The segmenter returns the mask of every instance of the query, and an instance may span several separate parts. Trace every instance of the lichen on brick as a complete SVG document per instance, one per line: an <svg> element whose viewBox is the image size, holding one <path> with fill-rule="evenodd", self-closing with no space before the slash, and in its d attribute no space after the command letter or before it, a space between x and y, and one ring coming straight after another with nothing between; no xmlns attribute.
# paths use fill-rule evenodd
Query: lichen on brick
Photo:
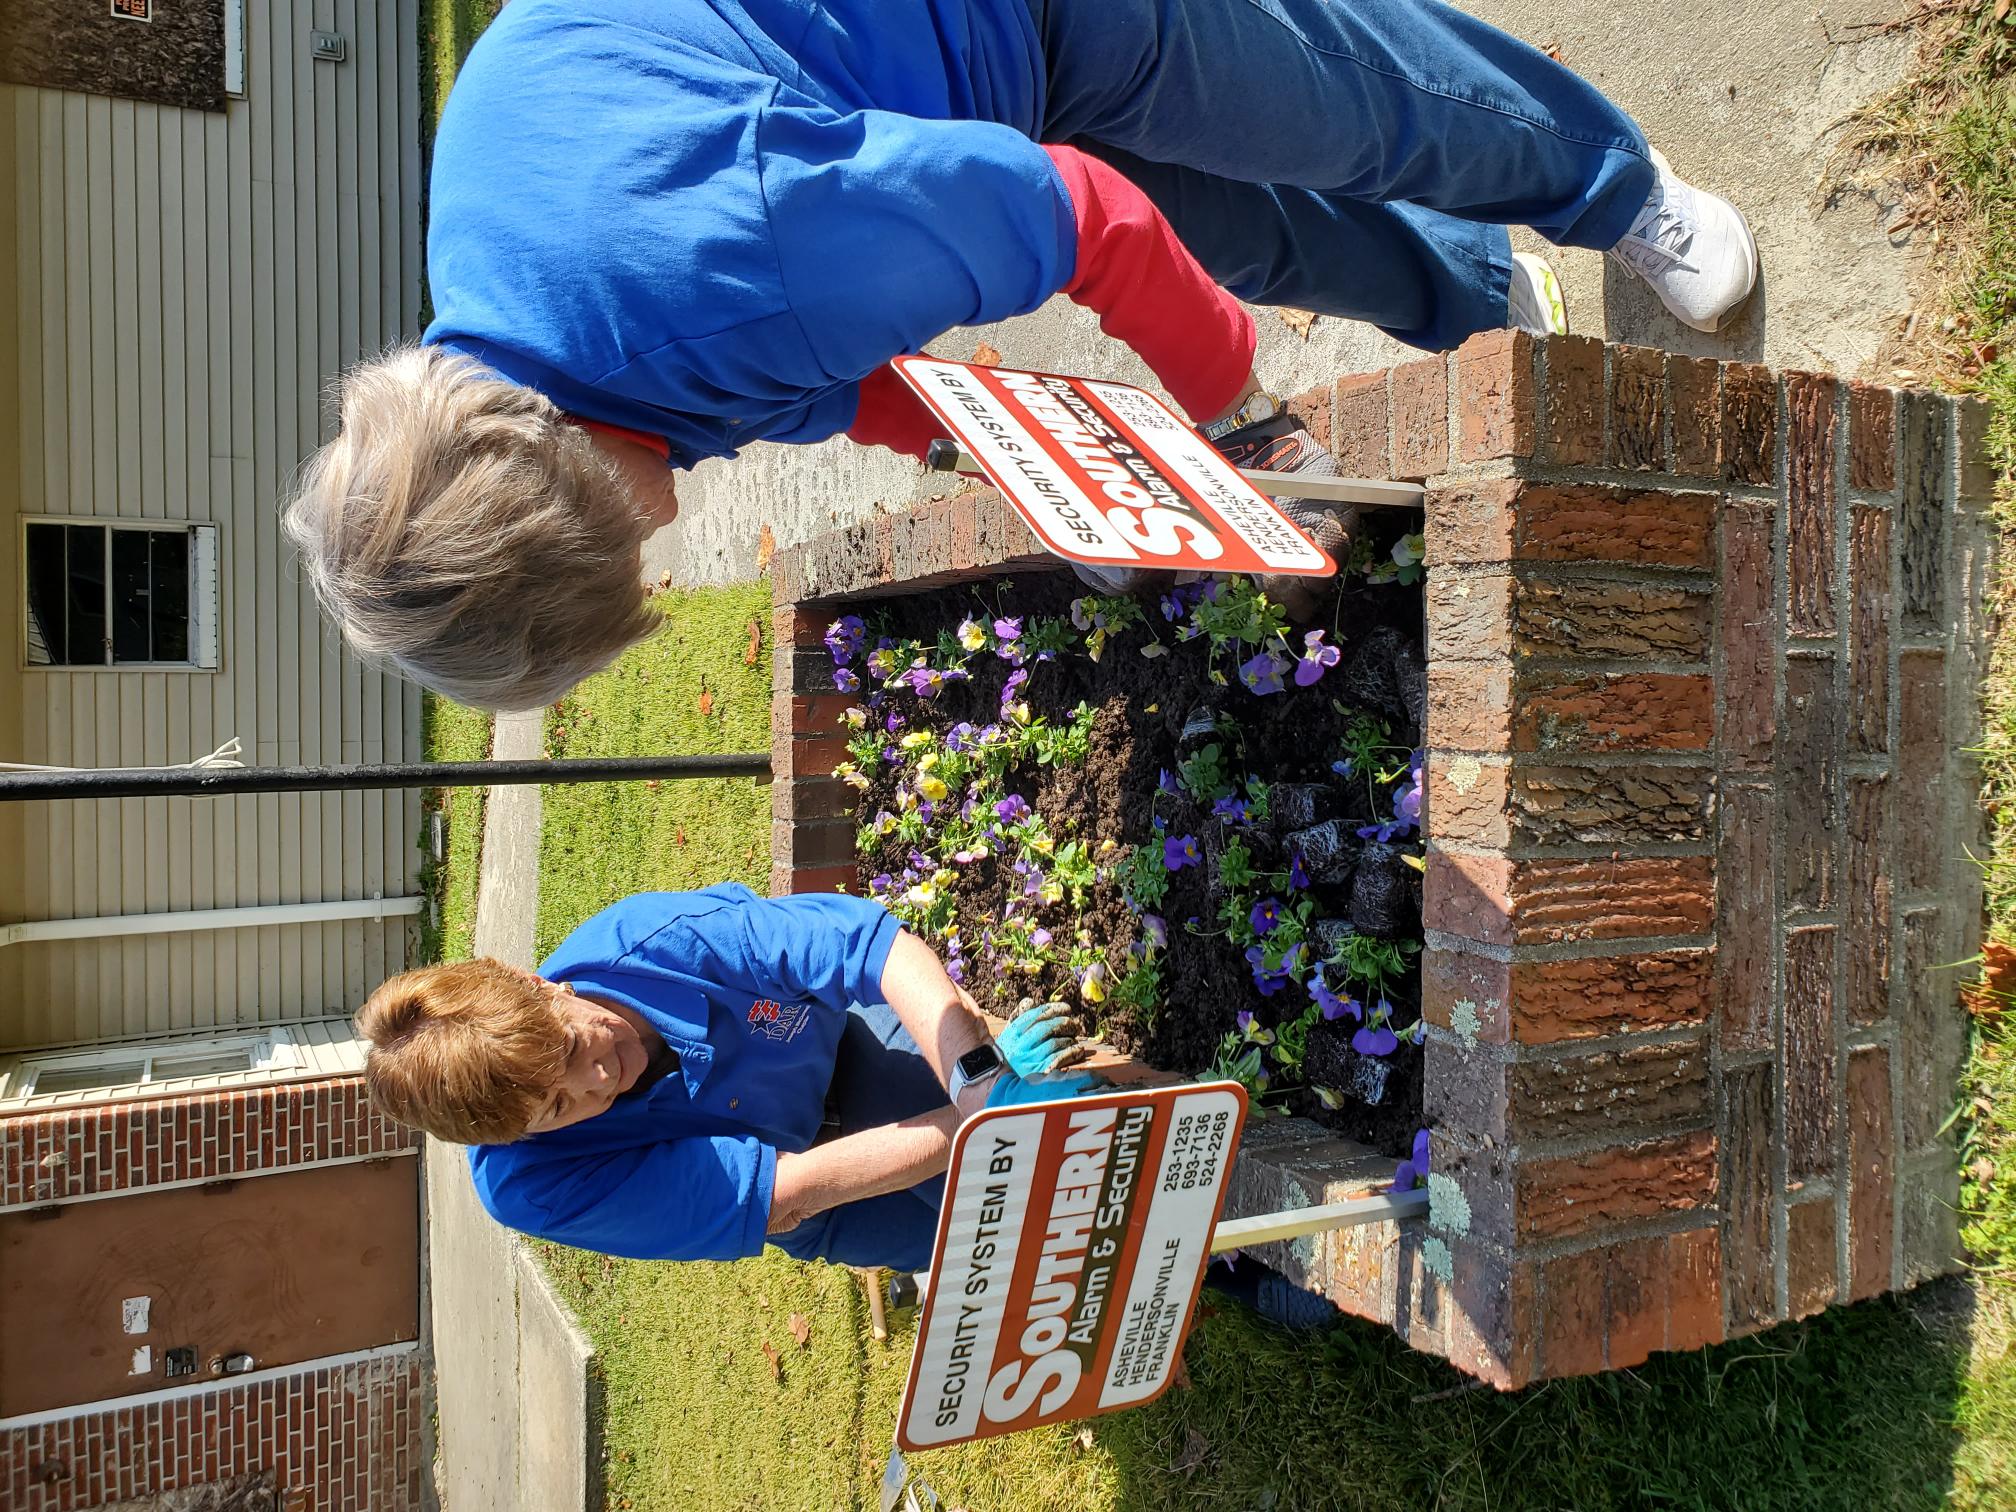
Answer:
<svg viewBox="0 0 2016 1512"><path fill-rule="evenodd" d="M1423 1267L1431 1274L1447 1285L1453 1282L1453 1260L1447 1244L1439 1238L1431 1235L1425 1238L1422 1245L1421 1256Z"/></svg>
<svg viewBox="0 0 2016 1512"><path fill-rule="evenodd" d="M1457 793L1467 794L1474 788L1482 773L1481 763L1473 756L1463 755L1456 758L1448 767L1448 782Z"/></svg>
<svg viewBox="0 0 2016 1512"><path fill-rule="evenodd" d="M1469 999L1463 999L1453 1005L1451 1016L1451 1028L1467 1049L1476 1049L1482 1025L1478 1005Z"/></svg>
<svg viewBox="0 0 2016 1512"><path fill-rule="evenodd" d="M1429 1202L1429 1224L1433 1228L1456 1234L1468 1234L1471 1226L1471 1210L1467 1197L1454 1179L1444 1173L1430 1173L1428 1180Z"/></svg>

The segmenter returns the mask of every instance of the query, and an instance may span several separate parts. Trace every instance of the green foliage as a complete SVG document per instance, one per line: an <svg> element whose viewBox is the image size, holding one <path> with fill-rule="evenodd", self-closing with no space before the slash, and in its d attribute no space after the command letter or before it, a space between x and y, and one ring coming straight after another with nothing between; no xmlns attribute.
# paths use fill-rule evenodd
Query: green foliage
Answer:
<svg viewBox="0 0 2016 1512"><path fill-rule="evenodd" d="M1212 1064L1196 1079L1200 1081L1232 1080L1243 1086L1253 1100L1252 1112L1259 1113L1259 1100L1267 1091L1269 1077L1264 1065L1262 1046L1248 1041L1243 1034L1235 1030L1223 1035Z"/></svg>
<svg viewBox="0 0 2016 1512"><path fill-rule="evenodd" d="M1226 844L1221 853L1218 877L1228 890L1242 890L1250 887L1257 874L1252 864L1250 851L1242 839L1234 838Z"/></svg>
<svg viewBox="0 0 2016 1512"><path fill-rule="evenodd" d="M1049 874L1062 885L1074 910L1082 910L1086 895L1097 880L1097 867L1085 842L1073 840L1057 847Z"/></svg>
<svg viewBox="0 0 2016 1512"><path fill-rule="evenodd" d="M1082 701L1072 710L1070 723L1060 728L1050 727L1040 720L1031 726L1030 743L1038 765L1082 765L1089 753L1091 731L1096 718L1096 711Z"/></svg>
<svg viewBox="0 0 2016 1512"><path fill-rule="evenodd" d="M1233 794L1234 785L1225 763L1222 748L1213 741L1178 763L1178 778L1183 787L1200 804L1208 808L1216 799Z"/></svg>
<svg viewBox="0 0 2016 1512"><path fill-rule="evenodd" d="M1214 656L1230 648L1243 645L1257 647L1267 644L1285 631L1287 623L1285 611L1266 597L1251 579L1241 576L1224 579L1215 599L1196 605L1191 620L1208 639Z"/></svg>
<svg viewBox="0 0 2016 1512"><path fill-rule="evenodd" d="M1132 848L1116 870L1125 895L1139 909L1152 912L1160 908L1168 892L1169 874L1164 867L1160 844L1151 839Z"/></svg>

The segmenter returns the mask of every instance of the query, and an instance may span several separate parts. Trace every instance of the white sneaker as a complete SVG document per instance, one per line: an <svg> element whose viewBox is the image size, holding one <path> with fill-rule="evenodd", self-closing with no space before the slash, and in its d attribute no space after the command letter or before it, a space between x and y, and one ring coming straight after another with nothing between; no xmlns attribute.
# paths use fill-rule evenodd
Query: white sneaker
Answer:
<svg viewBox="0 0 2016 1512"><path fill-rule="evenodd" d="M1565 301L1558 278L1550 265L1541 257L1528 253L1513 253L1507 324L1538 336L1565 335L1569 330Z"/></svg>
<svg viewBox="0 0 2016 1512"><path fill-rule="evenodd" d="M1648 283L1675 318L1698 331L1711 332L1752 293L1758 273L1758 249L1744 218L1729 201L1690 186L1673 173L1666 159L1655 148L1650 155L1659 175L1631 229L1607 255Z"/></svg>

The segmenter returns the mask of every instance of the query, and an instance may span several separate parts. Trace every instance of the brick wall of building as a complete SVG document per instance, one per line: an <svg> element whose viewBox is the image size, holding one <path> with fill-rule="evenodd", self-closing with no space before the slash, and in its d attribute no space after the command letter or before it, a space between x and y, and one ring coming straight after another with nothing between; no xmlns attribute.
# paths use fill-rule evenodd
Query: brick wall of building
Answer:
<svg viewBox="0 0 2016 1512"><path fill-rule="evenodd" d="M283 1512L402 1512L422 1506L422 1430L426 1408L420 1354L414 1351L0 1433L0 1504L13 1512L70 1512L271 1470ZM413 1149L416 1137L370 1110L360 1077L343 1077L0 1119L0 1207L36 1206L171 1183L273 1172L319 1161Z"/></svg>
<svg viewBox="0 0 2016 1512"><path fill-rule="evenodd" d="M1955 1155L1944 1127L1966 1044L1953 964L1977 948L1982 900L1968 850L1980 827L1972 745L1990 542L1982 409L1970 403L1570 338L1492 332L1451 355L1341 379L1291 402L1348 474L1427 483L1429 672L1425 998L1430 1027L1426 1100L1435 1146L1429 1222L1369 1226L1271 1248L1264 1257L1336 1302L1502 1386L1632 1364L1921 1280L1955 1266ZM822 631L849 603L1044 561L1034 537L1000 498L984 490L827 534L775 560L774 892L852 885L850 795L830 771L844 755ZM1336 1200L1377 1186L1389 1165L1305 1122L1254 1125L1227 1212Z"/></svg>

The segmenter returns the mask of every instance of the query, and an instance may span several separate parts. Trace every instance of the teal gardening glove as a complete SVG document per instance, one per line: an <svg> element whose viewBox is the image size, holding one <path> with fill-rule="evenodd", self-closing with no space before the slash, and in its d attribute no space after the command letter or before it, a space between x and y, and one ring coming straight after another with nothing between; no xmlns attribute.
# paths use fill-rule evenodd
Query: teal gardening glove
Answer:
<svg viewBox="0 0 2016 1512"><path fill-rule="evenodd" d="M1052 1075L1040 1075L1028 1080L1010 1070L1003 1070L993 1078L984 1106L990 1108L1059 1101L1103 1090L1107 1083L1090 1072L1081 1071Z"/></svg>
<svg viewBox="0 0 2016 1512"><path fill-rule="evenodd" d="M1077 1040L1071 1009L1063 1003L1047 1003L1027 1010L1014 1019L996 1041L996 1047L1013 1073L1020 1078L1033 1077L1058 1068L1075 1047Z"/></svg>

